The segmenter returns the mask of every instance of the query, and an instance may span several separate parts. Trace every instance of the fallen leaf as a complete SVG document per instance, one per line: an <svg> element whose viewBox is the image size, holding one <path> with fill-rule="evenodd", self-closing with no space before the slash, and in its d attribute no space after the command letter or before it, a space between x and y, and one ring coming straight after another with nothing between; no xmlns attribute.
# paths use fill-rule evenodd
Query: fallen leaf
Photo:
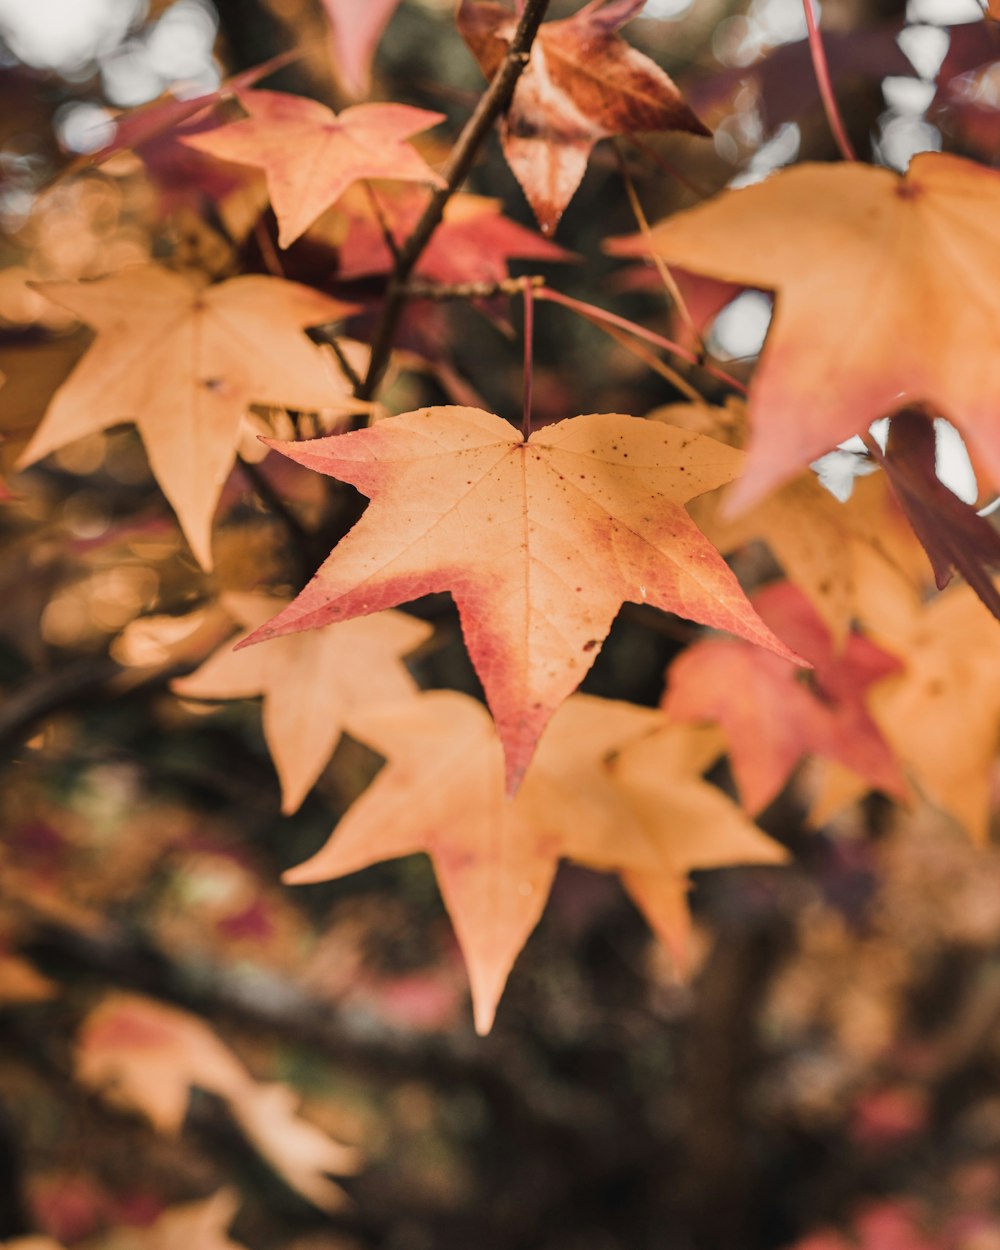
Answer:
<svg viewBox="0 0 1000 1250"><path fill-rule="evenodd" d="M354 183L364 179L391 179L443 185L443 181L406 140L443 120L443 115L400 104L365 104L352 106L337 114L316 100L270 91L243 91L237 95L250 117L183 140L190 146L226 161L263 167L279 228L279 246L288 247Z"/></svg>
<svg viewBox="0 0 1000 1250"><path fill-rule="evenodd" d="M135 421L143 438L152 470L172 507L200 564L211 565L211 522L222 487L232 466L244 416L251 402L311 410L358 411L347 384L328 357L301 332L305 327L341 319L352 307L301 285L266 276L241 276L210 287L157 265L141 265L89 282L37 284L39 291L98 331L93 345L54 396L40 426L18 462L21 468L84 436L125 421Z"/></svg>
<svg viewBox="0 0 1000 1250"><path fill-rule="evenodd" d="M76 1079L121 1107L139 1110L163 1133L178 1134L184 1121L192 1085L221 1096L256 1147L292 1187L322 1209L331 1210L344 1206L344 1192L324 1174L354 1172L358 1165L356 1151L333 1140L295 1114L297 1101L292 1091L282 1086L257 1084L236 1057L202 1020L185 1012L136 995L111 992L87 1015L79 1034L75 1058Z"/></svg>
<svg viewBox="0 0 1000 1250"><path fill-rule="evenodd" d="M263 696L264 736L281 780L283 813L295 812L333 754L352 709L402 699L418 690L400 658L429 637L434 627L402 613L391 611L359 620L345 621L309 632L275 638L268 646L235 652L227 645L207 660L195 673L172 682L172 689L183 697L214 700ZM223 606L245 631L252 632L273 616L281 603L263 595L224 595Z"/></svg>
<svg viewBox="0 0 1000 1250"><path fill-rule="evenodd" d="M671 217L651 231L654 249L666 261L720 278L777 292L774 316L749 392L751 431L746 472L729 496L731 509L746 508L835 445L866 430L872 421L909 405L925 403L954 423L992 477L1000 481L1000 225L1000 172L942 153L919 153L905 175L857 163L800 165ZM610 249L621 254L645 253L645 239L614 242Z"/></svg>
<svg viewBox="0 0 1000 1250"><path fill-rule="evenodd" d="M870 787L904 800L907 786L892 752L867 709L868 688L901 668L900 661L857 633L850 634L841 652L836 651L830 634L805 597L790 583L778 582L757 593L751 600L760 617L814 667L804 683L797 668L787 661L736 640L705 641L688 647L670 666L663 708L678 721L715 722L724 729L735 776L744 805L752 814L761 811L777 796L804 755L816 754L838 761L865 780Z"/></svg>
<svg viewBox="0 0 1000 1250"><path fill-rule="evenodd" d="M382 34L401 0L368 0L361 6L354 0L321 0L331 24L334 60L339 77L347 90L356 98L365 95L369 88L371 63Z"/></svg>
<svg viewBox="0 0 1000 1250"><path fill-rule="evenodd" d="M301 443L271 443L295 461L355 486L374 502L291 605L239 645L372 613L428 593L450 590L455 598L470 655L483 684L505 748L509 786L514 790L551 715L587 673L623 601L646 603L732 632L789 656L789 652L757 618L729 568L688 517L683 502L736 476L741 454L710 439L620 414L592 414L562 421L534 433L527 441L507 421L478 409L438 407L397 416L362 431Z"/></svg>
<svg viewBox="0 0 1000 1250"><path fill-rule="evenodd" d="M519 78L500 130L504 154L526 196L544 233L552 233L581 180L594 145L603 138L643 131L680 130L704 136L710 133L683 101L675 84L652 60L626 43L616 31L640 12L646 0L594 0L568 18L543 24L532 45L529 62ZM458 28L487 78L492 79L506 55L517 26L517 17L501 3L462 0L458 13Z"/></svg>

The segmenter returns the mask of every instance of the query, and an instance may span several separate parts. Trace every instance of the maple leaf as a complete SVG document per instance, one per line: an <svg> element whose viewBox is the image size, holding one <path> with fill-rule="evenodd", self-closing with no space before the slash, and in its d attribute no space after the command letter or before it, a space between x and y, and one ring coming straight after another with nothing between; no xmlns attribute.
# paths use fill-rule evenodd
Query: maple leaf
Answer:
<svg viewBox="0 0 1000 1250"><path fill-rule="evenodd" d="M344 1193L324 1172L354 1172L358 1165L356 1151L335 1141L296 1114L297 1101L292 1091L280 1085L262 1085L254 1081L241 1063L202 1020L183 1011L134 995L118 992L107 994L85 1019L77 1042L76 1079L119 1105L141 1111L162 1133L177 1134L182 1126L192 1085L209 1091L226 1100L233 1115L262 1154L291 1186L321 1209L332 1210L344 1205Z"/></svg>
<svg viewBox="0 0 1000 1250"><path fill-rule="evenodd" d="M415 269L416 276L445 285L475 282L499 282L509 276L507 261L513 257L545 261L570 261L572 254L504 216L497 200L458 193L450 198L442 222L432 236ZM338 276L347 279L391 271L394 261L379 223L370 214L365 217L352 216L342 243ZM406 193L392 197L378 195L386 224L399 242L409 236L427 204L427 193L419 188L407 188Z"/></svg>
<svg viewBox="0 0 1000 1250"><path fill-rule="evenodd" d="M602 871L616 871L681 967L686 961L687 873L692 868L739 862L778 862L786 853L755 828L738 806L700 778L701 771L722 752L717 733L665 724L661 713L622 702L575 694L554 715L515 799L504 796L502 748L493 725L480 703L456 692L435 690L397 707L362 712L350 719L349 732L387 757L387 765L341 821L328 842L314 857L283 875L287 883L300 884L343 876L382 860L422 851L429 854L469 972L477 1032L488 1032L513 963L542 914L559 858L568 858ZM651 734L657 741L651 753L643 754L643 744ZM610 770L603 763L612 754L616 759Z"/></svg>
<svg viewBox="0 0 1000 1250"><path fill-rule="evenodd" d="M865 705L868 688L901 668L900 661L857 633L849 636L841 653L835 653L831 636L807 600L791 583L774 583L751 599L761 618L813 665L809 687L799 680L799 671L785 660L735 640L704 641L688 648L670 665L664 710L679 721L716 721L726 732L733 769L744 804L750 812L759 812L775 798L805 754L818 754L838 761L864 779L869 786L903 799L907 787L895 758Z"/></svg>
<svg viewBox="0 0 1000 1250"><path fill-rule="evenodd" d="M39 283L37 289L99 332L92 346L53 398L38 429L19 461L20 468L81 437L129 420L138 425L153 471L201 565L211 566L211 521L224 483L233 463L244 417L251 402L314 410L357 411L359 405L327 356L301 333L304 327L342 318L352 307L306 287L274 277L242 276L211 286L156 265L140 265L91 282Z"/></svg>
<svg viewBox="0 0 1000 1250"><path fill-rule="evenodd" d="M729 497L732 509L747 507L829 449L904 406L925 402L957 426L992 477L1000 481L1000 232L1000 173L955 156L920 152L904 175L856 163L833 165L803 164L674 216L652 229L651 244L666 261L727 280L777 291L774 318L748 394L751 432L746 472ZM648 250L643 238L611 244L611 250L627 255Z"/></svg>
<svg viewBox="0 0 1000 1250"><path fill-rule="evenodd" d="M368 0L360 6L353 0L321 0L331 23L335 64L340 78L347 90L354 96L365 95L369 86L371 62L383 32L401 0Z"/></svg>
<svg viewBox="0 0 1000 1250"><path fill-rule="evenodd" d="M839 501L810 470L797 476L734 518L729 516L726 504L731 485L701 496L688 507L694 521L714 545L727 556L757 538L765 541L789 578L804 592L819 614L838 648L847 640L852 621L860 615L864 589L870 581L861 566L875 564L882 579L901 579L917 586L927 581L930 572L925 555L897 506L882 473L855 481L849 499ZM746 437L746 415L743 403L731 399L724 408L689 403L664 406L648 414L648 419L661 420L742 448Z"/></svg>
<svg viewBox="0 0 1000 1250"><path fill-rule="evenodd" d="M392 611L357 621L345 621L315 631L276 638L269 646L244 651L220 650L190 676L172 682L172 689L182 696L203 699L247 698L263 694L264 735L282 785L282 812L295 812L321 773L341 737L346 718L357 706L396 701L418 689L399 658L427 639L434 627L404 614ZM271 617L282 604L264 595L223 595L223 605L246 631L253 631Z"/></svg>
<svg viewBox="0 0 1000 1250"><path fill-rule="evenodd" d="M498 416L472 408L440 407L401 415L364 430L307 442L269 444L304 465L354 485L374 502L291 605L239 645L378 611L427 593L450 590L456 600L469 653L483 684L506 752L509 785L514 789L552 712L583 680L623 601L642 602L721 628L790 656L788 649L758 620L733 574L686 514L683 501L735 477L742 455L710 439L622 414L594 414L568 419L535 432L528 440Z"/></svg>
<svg viewBox="0 0 1000 1250"><path fill-rule="evenodd" d="M469 972L477 1032L488 1032L513 962L542 914L560 857L569 857L604 870L630 865L656 871L658 861L600 761L628 740L650 732L662 719L656 711L581 695L574 696L555 714L521 788L513 801L505 797L503 751L493 723L480 702L453 691L433 691L393 708L360 711L349 719L349 732L387 757L387 765L341 820L328 843L311 859L284 874L284 880L296 885L346 875L379 861L423 851L429 854Z"/></svg>
<svg viewBox="0 0 1000 1250"><path fill-rule="evenodd" d="M787 852L755 826L742 809L715 786L705 781L702 774L722 754L724 743L717 729L666 723L624 745L609 763L616 786L627 797L632 813L640 823L657 857L656 868L628 867L621 871L622 883L672 957L677 972L684 977L690 970L689 936L692 921L687 901L690 871L731 865L785 863Z"/></svg>
<svg viewBox="0 0 1000 1250"><path fill-rule="evenodd" d="M870 700L871 714L917 789L934 805L949 814L979 843L987 839L990 822L990 798L1000 731L1000 667L993 619L969 586L952 587L928 603L893 593L880 602L874 593L866 595L866 626L873 637L905 658L905 670L874 688ZM812 805L811 818L817 823L856 798L858 786L834 772Z"/></svg>
<svg viewBox="0 0 1000 1250"><path fill-rule="evenodd" d="M533 41L527 66L521 74L501 126L501 142L507 160L545 233L552 232L582 179L593 146L603 138L642 131L680 130L704 136L710 133L686 105L671 78L650 59L623 41L616 31L640 12L646 0L594 0L569 18L544 24ZM458 13L458 28L487 78L492 78L506 55L517 26L516 17L500 3L462 0Z"/></svg>
<svg viewBox="0 0 1000 1250"><path fill-rule="evenodd" d="M288 247L354 183L364 179L389 179L445 185L406 139L442 121L443 115L401 104L367 104L352 106L337 114L318 101L283 93L253 90L238 93L238 98L250 117L183 140L190 146L226 161L263 167L279 229L279 246Z"/></svg>

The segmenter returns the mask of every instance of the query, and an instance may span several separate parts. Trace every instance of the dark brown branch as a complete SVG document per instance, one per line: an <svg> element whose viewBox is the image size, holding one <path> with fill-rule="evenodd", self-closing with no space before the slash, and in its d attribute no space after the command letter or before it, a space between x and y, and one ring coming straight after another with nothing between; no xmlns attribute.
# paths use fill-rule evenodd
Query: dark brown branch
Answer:
<svg viewBox="0 0 1000 1250"><path fill-rule="evenodd" d="M527 64L532 44L549 4L549 0L526 0L518 25L505 58L462 131L443 172L444 186L436 190L413 232L400 249L394 268L381 318L374 337L369 367L361 387L356 393L359 399L370 400L377 389L388 363L398 323L408 297L407 282L443 216L447 203L467 176L481 147L497 119L508 105L519 77Z"/></svg>

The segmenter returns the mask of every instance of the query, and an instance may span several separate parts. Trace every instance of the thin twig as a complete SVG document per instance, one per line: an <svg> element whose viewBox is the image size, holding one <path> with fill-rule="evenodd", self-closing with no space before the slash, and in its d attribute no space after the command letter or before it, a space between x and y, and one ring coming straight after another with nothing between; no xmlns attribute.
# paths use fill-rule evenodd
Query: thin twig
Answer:
<svg viewBox="0 0 1000 1250"><path fill-rule="evenodd" d="M356 394L364 381L349 359L335 336L328 337L322 341L331 348L345 377L351 385L352 391Z"/></svg>
<svg viewBox="0 0 1000 1250"><path fill-rule="evenodd" d="M848 137L845 126L837 105L821 35L817 24L812 0L802 0L807 26L809 46L815 75L828 123L841 153L845 160L852 162L856 161L857 157Z"/></svg>
<svg viewBox="0 0 1000 1250"><path fill-rule="evenodd" d="M636 341L628 334L612 325L604 325L599 327L624 348L643 362L649 368L667 381L690 401L696 403L706 403L703 395L683 377L680 373L658 357L640 342Z"/></svg>
<svg viewBox="0 0 1000 1250"><path fill-rule="evenodd" d="M704 351L703 339L695 323L679 285L665 262L655 249L650 225L641 204L620 146L617 142L613 141L620 171L632 212L660 278L686 326L697 342L700 350Z"/></svg>
<svg viewBox="0 0 1000 1250"><path fill-rule="evenodd" d="M559 304L580 314L596 324L614 326L627 333L651 343L702 369L713 377L745 395L748 388L738 379L677 343L622 317L595 306L562 294L547 287L534 290L535 298Z"/></svg>
<svg viewBox="0 0 1000 1250"><path fill-rule="evenodd" d="M443 216L447 203L465 179L494 123L509 103L518 79L528 63L530 49L549 4L549 0L527 0L507 54L462 131L443 172L444 185L436 190L412 233L403 245L394 267L381 317L373 339L369 368L357 397L369 401L377 389L388 363L398 323L407 299L407 282Z"/></svg>
<svg viewBox="0 0 1000 1250"><path fill-rule="evenodd" d="M371 183L367 180L363 180L362 184L386 245L394 262L398 262L400 254L400 247L389 225L387 217Z"/></svg>

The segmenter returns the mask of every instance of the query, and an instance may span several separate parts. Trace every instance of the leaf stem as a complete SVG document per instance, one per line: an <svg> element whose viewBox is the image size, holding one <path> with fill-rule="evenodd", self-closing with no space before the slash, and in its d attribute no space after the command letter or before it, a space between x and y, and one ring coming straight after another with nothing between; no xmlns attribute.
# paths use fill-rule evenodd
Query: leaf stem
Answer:
<svg viewBox="0 0 1000 1250"><path fill-rule="evenodd" d="M841 153L845 160L852 162L857 161L857 156L848 137L844 123L838 108L830 77L828 64L813 5L814 0L803 0L803 7L807 25L809 47L816 79L828 123Z"/></svg>
<svg viewBox="0 0 1000 1250"><path fill-rule="evenodd" d="M747 391L745 384L724 370L704 360L679 344L618 315L542 286L534 291L535 298L559 304L576 312L599 325L612 326L653 344L688 362L701 368L711 376L745 395Z"/></svg>
<svg viewBox="0 0 1000 1250"><path fill-rule="evenodd" d="M534 288L532 281L524 281L521 285L523 301L523 350L524 354L522 435L525 441L529 439L531 432L533 367Z"/></svg>
<svg viewBox="0 0 1000 1250"><path fill-rule="evenodd" d="M369 368L357 393L358 398L370 400L377 388L388 364L399 320L407 300L406 284L444 214L446 205L468 174L482 145L497 119L509 103L518 79L528 62L531 47L550 0L526 0L507 54L463 129L443 171L444 185L435 191L412 233L400 249L389 284L381 317L373 338Z"/></svg>

